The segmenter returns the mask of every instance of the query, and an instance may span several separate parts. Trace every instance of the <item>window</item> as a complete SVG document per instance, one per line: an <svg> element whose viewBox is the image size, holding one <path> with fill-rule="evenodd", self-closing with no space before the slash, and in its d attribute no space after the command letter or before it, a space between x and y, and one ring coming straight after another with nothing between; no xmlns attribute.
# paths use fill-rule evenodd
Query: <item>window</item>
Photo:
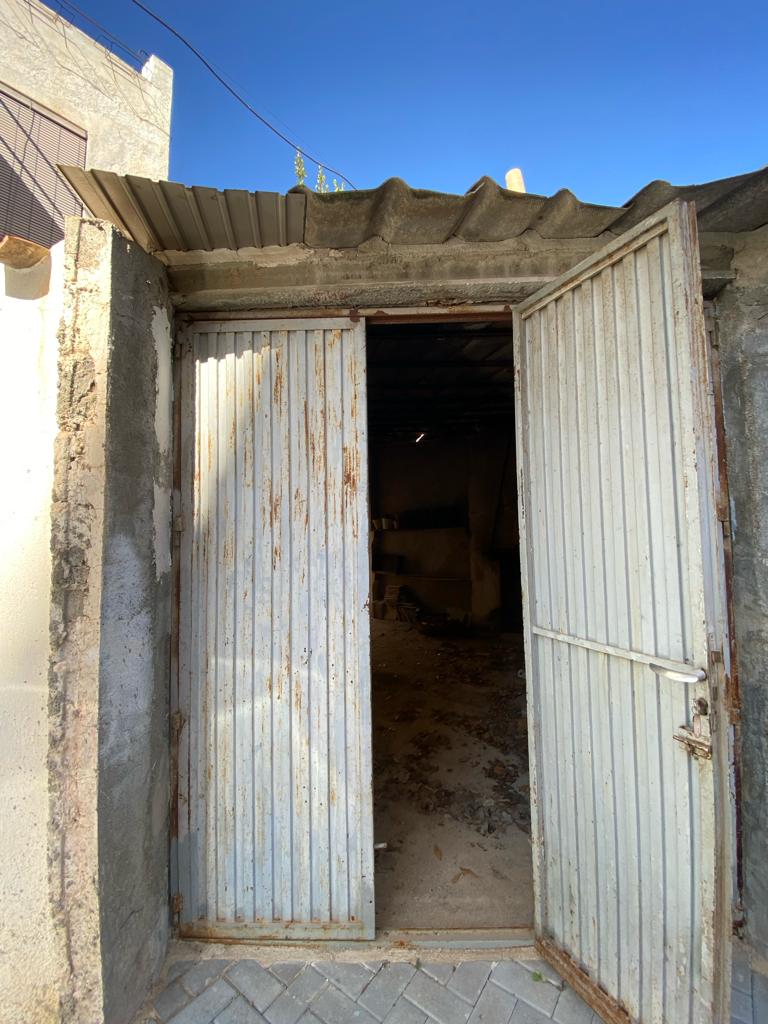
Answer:
<svg viewBox="0 0 768 1024"><path fill-rule="evenodd" d="M31 101L5 88L0 88L0 234L16 235L49 247L63 237L64 216L82 214L82 205L55 167L57 163L85 166L86 136L83 131L40 108Z"/></svg>

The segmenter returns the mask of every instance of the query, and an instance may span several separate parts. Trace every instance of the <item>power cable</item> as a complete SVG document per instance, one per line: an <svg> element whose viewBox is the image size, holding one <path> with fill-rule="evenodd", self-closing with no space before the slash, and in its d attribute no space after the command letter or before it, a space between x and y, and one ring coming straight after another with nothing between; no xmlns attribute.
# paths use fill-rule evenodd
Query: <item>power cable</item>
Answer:
<svg viewBox="0 0 768 1024"><path fill-rule="evenodd" d="M117 36L79 8L69 0L52 0L58 5L60 9L66 9L75 15L96 28L111 42L127 54L141 67L145 61L146 55L143 56L129 47Z"/></svg>
<svg viewBox="0 0 768 1024"><path fill-rule="evenodd" d="M253 108L247 100L228 83L199 50L171 25L147 7L139 0L132 0L133 3L162 26L181 42L206 68L229 93L267 128L283 141L309 161L337 176L341 180L356 191L356 186L341 172L316 158L299 146L279 130L266 118Z"/></svg>

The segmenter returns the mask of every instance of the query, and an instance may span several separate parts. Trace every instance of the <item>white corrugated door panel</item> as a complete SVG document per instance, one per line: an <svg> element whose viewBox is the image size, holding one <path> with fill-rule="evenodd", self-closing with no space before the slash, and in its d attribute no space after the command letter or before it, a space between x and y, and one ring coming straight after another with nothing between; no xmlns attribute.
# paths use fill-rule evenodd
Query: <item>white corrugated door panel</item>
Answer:
<svg viewBox="0 0 768 1024"><path fill-rule="evenodd" d="M334 320L195 323L184 332L181 362L181 519L177 710L178 758L177 886L181 897L180 926L182 936L262 938L365 938L374 931L371 755L365 338L363 324Z"/></svg>
<svg viewBox="0 0 768 1024"><path fill-rule="evenodd" d="M722 702L730 667L725 623L721 525L718 520L710 365L703 325L695 218L692 208L674 203L523 303L515 312L518 461L531 753L537 936L541 949L608 1020L661 1024L708 1024L727 1019L729 946L727 773Z"/></svg>

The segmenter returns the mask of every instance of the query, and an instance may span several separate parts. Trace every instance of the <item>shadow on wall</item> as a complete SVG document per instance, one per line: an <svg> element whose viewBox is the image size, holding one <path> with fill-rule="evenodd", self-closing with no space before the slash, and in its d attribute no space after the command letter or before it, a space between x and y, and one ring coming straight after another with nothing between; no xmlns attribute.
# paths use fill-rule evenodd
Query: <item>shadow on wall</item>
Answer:
<svg viewBox="0 0 768 1024"><path fill-rule="evenodd" d="M47 196L41 185L36 182L35 187L51 209L46 208L22 177L8 162L4 157L0 156L0 195L6 199L0 208L0 234L11 234L50 246L63 239L63 221L64 213L58 209L56 198ZM26 176L33 182L34 177L30 169L25 168Z"/></svg>

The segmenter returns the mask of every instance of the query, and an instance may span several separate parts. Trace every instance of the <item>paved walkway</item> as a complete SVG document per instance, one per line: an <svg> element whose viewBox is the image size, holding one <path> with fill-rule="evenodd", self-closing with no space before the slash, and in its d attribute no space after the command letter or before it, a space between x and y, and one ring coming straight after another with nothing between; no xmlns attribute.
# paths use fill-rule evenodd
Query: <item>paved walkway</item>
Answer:
<svg viewBox="0 0 768 1024"><path fill-rule="evenodd" d="M263 966L253 959L205 959L172 961L163 985L135 1024L291 1024L539 1024L552 1020L559 1024L602 1024L600 1018L571 990L548 964L536 959L490 961L474 960L459 963L423 962L414 955L413 962L284 961ZM734 949L732 1001L732 1024L761 1024L768 1021L768 976L752 972L744 949L736 942Z"/></svg>
<svg viewBox="0 0 768 1024"><path fill-rule="evenodd" d="M142 1014L139 1020L177 1024L426 1024L540 1024L551 1020L561 1024L601 1024L600 1020L548 965L539 960L467 961L458 964L421 962L417 958L414 963L396 962L347 963L337 961L283 962L264 967L254 960L210 960L177 962L171 966L165 988L155 996L151 1012Z"/></svg>

